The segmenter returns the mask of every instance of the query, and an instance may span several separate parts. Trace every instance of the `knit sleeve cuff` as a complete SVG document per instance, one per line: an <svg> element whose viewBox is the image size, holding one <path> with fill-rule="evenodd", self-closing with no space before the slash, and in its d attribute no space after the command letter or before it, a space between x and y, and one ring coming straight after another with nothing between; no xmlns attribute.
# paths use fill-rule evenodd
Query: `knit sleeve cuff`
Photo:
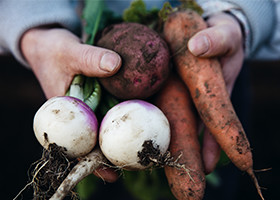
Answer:
<svg viewBox="0 0 280 200"><path fill-rule="evenodd" d="M205 15L210 15L222 11L230 12L232 14L237 18L242 26L244 35L245 52L247 57L251 56L257 49L262 43L269 39L270 36L272 35L273 25L275 22L275 9L274 2L269 0L264 1L254 0L247 1L241 0L215 0L211 1L207 0L198 0L199 3L205 11Z"/></svg>
<svg viewBox="0 0 280 200"><path fill-rule="evenodd" d="M43 26L51 24L57 24L75 33L79 33L80 29L80 21L78 16L75 10L75 5L67 0L27 0L23 1L13 0L3 0L0 3L2 8L0 14L0 43L3 49L12 53L19 62L24 65L28 67L28 64L24 58L21 52L20 47L20 41L24 33L28 30L35 27Z"/></svg>

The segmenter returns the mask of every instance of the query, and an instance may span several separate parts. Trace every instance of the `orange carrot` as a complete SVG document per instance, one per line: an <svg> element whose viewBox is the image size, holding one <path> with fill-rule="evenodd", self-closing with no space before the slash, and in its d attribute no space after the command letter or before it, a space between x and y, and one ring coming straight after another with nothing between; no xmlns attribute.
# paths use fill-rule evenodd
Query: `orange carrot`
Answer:
<svg viewBox="0 0 280 200"><path fill-rule="evenodd" d="M175 197L179 200L199 200L203 198L205 186L205 177L198 138L197 121L197 116L194 111L194 107L191 101L191 98L185 85L179 77L172 76L169 79L163 89L157 94L155 103L165 114L169 121L171 129L171 143L169 148L172 157L179 158L178 162L185 167L179 168L165 166L165 171L171 190Z"/></svg>
<svg viewBox="0 0 280 200"><path fill-rule="evenodd" d="M215 139L231 160L239 169L248 173L254 181L259 194L263 200L263 197L258 182L253 171L253 161L250 146L248 140L241 124L235 112L229 97L224 80L220 64L217 59L208 59L195 57L187 50L187 43L192 36L199 31L205 29L207 26L202 17L192 10L185 10L171 13L165 23L163 33L165 38L168 43L173 54L173 59L178 73L185 83L190 91L193 100L202 120L213 135Z"/></svg>

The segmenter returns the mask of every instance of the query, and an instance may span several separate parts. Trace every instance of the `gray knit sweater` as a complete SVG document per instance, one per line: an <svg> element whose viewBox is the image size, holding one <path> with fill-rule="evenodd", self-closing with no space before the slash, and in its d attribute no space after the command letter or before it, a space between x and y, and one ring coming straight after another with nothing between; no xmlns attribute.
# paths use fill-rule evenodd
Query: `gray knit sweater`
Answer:
<svg viewBox="0 0 280 200"><path fill-rule="evenodd" d="M68 29L77 33L80 24L79 19L75 11L74 4L67 0L0 0L0 50L5 51L11 52L22 64L27 65L27 64L21 53L19 48L19 44L21 37L28 29L42 25L55 24L59 24L64 27Z"/></svg>
<svg viewBox="0 0 280 200"><path fill-rule="evenodd" d="M43 25L54 24L58 24L66 28L75 33L79 33L80 29L80 21L75 9L75 5L79 0L0 0L0 53L7 52L12 53L18 61L27 66L28 65L22 55L19 46L20 40L22 36L28 29ZM239 19L248 25L246 25L249 31L247 37L249 41L247 47L249 50L249 54L253 56L255 55L265 57L277 58L277 55L280 55L280 34L279 32L280 28L276 20L280 17L276 10L280 6L276 6L272 0L197 0L209 14L219 11L209 6L209 2L220 4L227 2L235 6L221 6L220 11L229 10L231 9L237 11L232 13L242 17ZM131 0L106 0L108 7L113 9L116 12L121 13L122 9L128 6ZM164 0L147 0L148 7L159 6L163 4ZM273 54L270 52L274 50Z"/></svg>
<svg viewBox="0 0 280 200"><path fill-rule="evenodd" d="M229 11L238 18L240 22L244 26L244 35L246 40L246 48L247 56L251 59L280 59L280 4L280 0L197 0L208 13L208 15L220 11Z"/></svg>

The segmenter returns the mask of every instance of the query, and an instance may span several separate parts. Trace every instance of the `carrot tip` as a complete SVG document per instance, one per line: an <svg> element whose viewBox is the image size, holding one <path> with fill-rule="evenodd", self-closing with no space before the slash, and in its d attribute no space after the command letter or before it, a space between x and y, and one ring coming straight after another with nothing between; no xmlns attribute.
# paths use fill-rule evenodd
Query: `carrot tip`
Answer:
<svg viewBox="0 0 280 200"><path fill-rule="evenodd" d="M265 200L262 194L261 187L260 187L257 179L254 173L252 168L249 168L247 171L248 175L250 176L254 183L258 193L262 200Z"/></svg>

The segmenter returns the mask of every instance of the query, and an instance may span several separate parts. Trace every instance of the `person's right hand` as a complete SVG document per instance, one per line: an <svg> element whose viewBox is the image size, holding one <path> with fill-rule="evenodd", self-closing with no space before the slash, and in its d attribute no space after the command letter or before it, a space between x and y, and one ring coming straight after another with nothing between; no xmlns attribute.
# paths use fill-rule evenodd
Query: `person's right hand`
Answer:
<svg viewBox="0 0 280 200"><path fill-rule="evenodd" d="M210 17L207 21L209 27L201 31L196 34L190 39L188 43L188 47L191 53L199 57L206 58L213 57L218 58L221 64L225 82L228 90L229 94L231 94L235 82L238 75L240 71L244 60L243 37L240 24L238 22L234 17L228 14L224 13L220 13ZM205 167L205 170L207 174L213 171L215 168L220 156L220 148L216 141L207 129L206 129L204 133L203 145L202 150L202 155Z"/></svg>
<svg viewBox="0 0 280 200"><path fill-rule="evenodd" d="M121 65L121 59L118 54L110 50L90 45L82 44L79 38L68 30L61 28L32 28L23 35L21 42L21 49L24 56L37 78L47 98L50 98L54 96L60 96L65 94L75 75L80 74L91 77L107 77L112 75L117 72Z"/></svg>

